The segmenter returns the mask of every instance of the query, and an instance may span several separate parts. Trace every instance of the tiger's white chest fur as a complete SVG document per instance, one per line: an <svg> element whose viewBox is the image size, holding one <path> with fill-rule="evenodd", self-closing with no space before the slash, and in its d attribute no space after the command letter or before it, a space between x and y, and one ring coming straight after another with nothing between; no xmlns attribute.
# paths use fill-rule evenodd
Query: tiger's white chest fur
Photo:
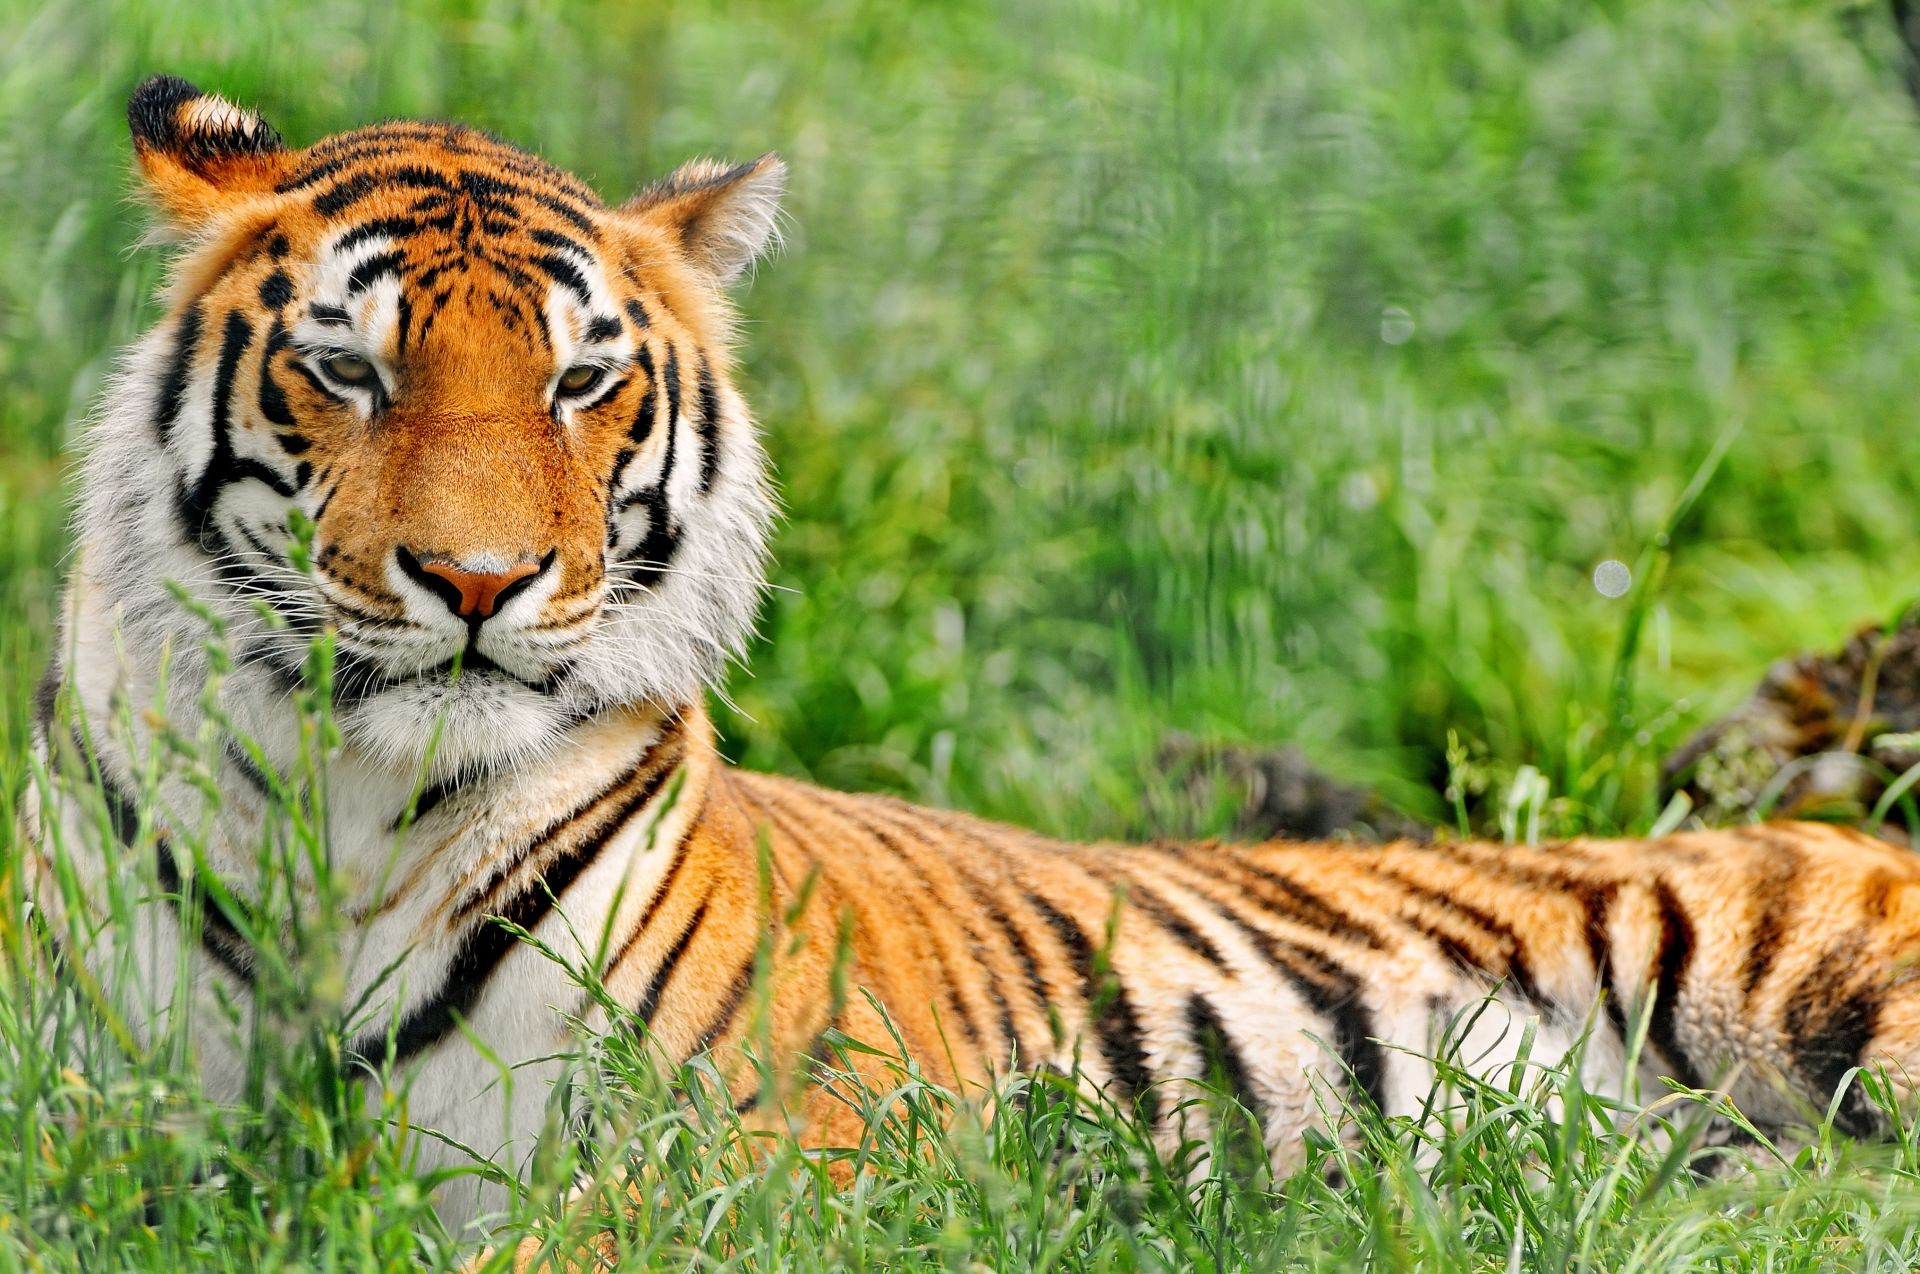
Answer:
<svg viewBox="0 0 1920 1274"><path fill-rule="evenodd" d="M672 845L686 835L709 758L663 757L682 725L660 713L616 713L576 726L547 759L509 774L444 789L343 746L315 765L301 755L318 742L285 692L240 675L224 682L218 702L263 755L208 731L190 692L200 657L162 658L191 638L139 649L111 641L111 616L81 567L73 591L71 688L108 799L165 821L157 837L103 836L98 811L56 783L50 807L37 809L43 847L70 862L97 925L83 956L138 1038L150 1044L174 1028L185 1031L207 1094L218 1102L243 1100L257 1029L278 1030L273 1017L245 1011L250 997L316 996L287 1017L334 1014L345 1050L372 1068L397 1055L402 1106L426 1167L460 1165L468 1150L516 1175L574 1043L569 1016L604 1025L567 966L597 968L609 941L660 888ZM455 1230L505 1202L505 1192L469 1175L444 1188L438 1206ZM195 888L196 872L230 890L243 913L273 923L259 947L234 935L220 906ZM201 758L168 757L160 733L213 740ZM551 956L487 918L520 919ZM65 766L87 754L67 733L59 748Z"/></svg>

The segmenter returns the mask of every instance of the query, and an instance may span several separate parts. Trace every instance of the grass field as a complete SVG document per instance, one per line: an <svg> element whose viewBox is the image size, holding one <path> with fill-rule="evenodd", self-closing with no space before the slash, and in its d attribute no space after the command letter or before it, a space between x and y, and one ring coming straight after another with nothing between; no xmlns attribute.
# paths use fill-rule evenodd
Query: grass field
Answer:
<svg viewBox="0 0 1920 1274"><path fill-rule="evenodd" d="M12 803L26 781L27 699L50 642L70 444L118 345L150 321L161 256L139 251L121 104L140 77L164 69L257 106L296 143L384 114L458 116L538 149L616 198L690 154L783 151L794 169L788 249L752 281L741 383L764 421L787 507L763 632L719 716L729 752L747 764L949 804L1079 837L1216 831L1223 811L1183 807L1155 763L1165 734L1302 746L1320 762L1440 819L1450 737L1470 756L1475 817L1489 827L1522 765L1546 777L1543 831L1645 831L1659 811L1656 758L1787 650L1835 641L1919 593L1920 128L1883 5L1821 3L1115 0L977 4L416 0L284 4L0 0L0 793ZM904 1077L907 1113L876 1122L868 1175L843 1192L790 1151L753 1159L720 1114L667 1114L641 1061L609 1045L586 1106L606 1119L651 1109L637 1145L657 1187L625 1236L635 1269L942 1268L1906 1269L1920 1259L1920 1142L1815 1148L1712 1175L1639 1128L1698 1116L1686 1099L1619 1133L1563 1075L1462 1092L1466 1115L1445 1135L1369 1119L1362 1151L1327 1148L1291 1183L1207 1170L1196 1187L1156 1166L1127 1122L1054 1092L930 1132L942 1096ZM0 1005L0 1269L450 1268L464 1257L434 1231L419 1183L325 1067L265 1110L212 1111L164 1061L63 1074ZM578 1154L561 1136L516 1226L534 1227ZM1625 596L1603 597L1591 576L1609 558L1633 570Z"/></svg>

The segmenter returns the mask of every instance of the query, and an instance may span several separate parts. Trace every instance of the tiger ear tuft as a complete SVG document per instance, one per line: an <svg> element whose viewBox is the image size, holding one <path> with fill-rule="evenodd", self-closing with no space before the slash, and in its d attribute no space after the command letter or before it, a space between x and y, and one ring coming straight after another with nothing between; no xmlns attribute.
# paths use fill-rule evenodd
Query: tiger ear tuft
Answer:
<svg viewBox="0 0 1920 1274"><path fill-rule="evenodd" d="M696 264L723 286L735 281L777 241L780 200L785 190L787 169L778 155L770 152L748 163L730 166L713 160L698 160L682 165L667 178L652 185L621 206L620 213L666 232Z"/></svg>
<svg viewBox="0 0 1920 1274"><path fill-rule="evenodd" d="M271 191L292 155L278 133L259 116L176 77L162 75L147 79L130 97L127 114L137 160L148 187L174 225L190 234L236 203Z"/></svg>

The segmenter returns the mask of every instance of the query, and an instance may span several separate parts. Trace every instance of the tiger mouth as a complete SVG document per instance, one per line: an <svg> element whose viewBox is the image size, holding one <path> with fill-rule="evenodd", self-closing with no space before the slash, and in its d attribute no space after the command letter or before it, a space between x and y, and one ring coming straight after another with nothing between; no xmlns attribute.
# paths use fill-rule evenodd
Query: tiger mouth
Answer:
<svg viewBox="0 0 1920 1274"><path fill-rule="evenodd" d="M452 689L461 685L513 685L544 697L558 694L573 669L571 661L561 663L543 677L533 677L514 672L484 654L471 641L462 651L435 665L405 673L390 673L374 658L344 651L336 652L333 701L337 708L352 706L397 689L425 686Z"/></svg>

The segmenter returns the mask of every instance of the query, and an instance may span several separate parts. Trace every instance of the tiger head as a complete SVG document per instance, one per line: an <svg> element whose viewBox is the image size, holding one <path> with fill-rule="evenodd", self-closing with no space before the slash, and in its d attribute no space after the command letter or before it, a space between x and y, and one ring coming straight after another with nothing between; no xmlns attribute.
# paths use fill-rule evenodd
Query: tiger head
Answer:
<svg viewBox="0 0 1920 1274"><path fill-rule="evenodd" d="M686 704L743 645L758 605L773 498L751 419L729 376L731 317L725 291L771 243L786 170L774 155L738 166L696 161L616 207L550 164L484 133L446 123L381 122L293 150L256 114L164 76L137 90L128 111L139 169L168 235L186 244L170 284L170 315L134 348L95 426L81 510L91 573L127 623L160 613L168 579L227 620L239 682L289 692L314 635L335 634L334 708L348 742L394 763L417 764L432 744L441 774L487 771L538 754L572 725L618 704Z"/></svg>

